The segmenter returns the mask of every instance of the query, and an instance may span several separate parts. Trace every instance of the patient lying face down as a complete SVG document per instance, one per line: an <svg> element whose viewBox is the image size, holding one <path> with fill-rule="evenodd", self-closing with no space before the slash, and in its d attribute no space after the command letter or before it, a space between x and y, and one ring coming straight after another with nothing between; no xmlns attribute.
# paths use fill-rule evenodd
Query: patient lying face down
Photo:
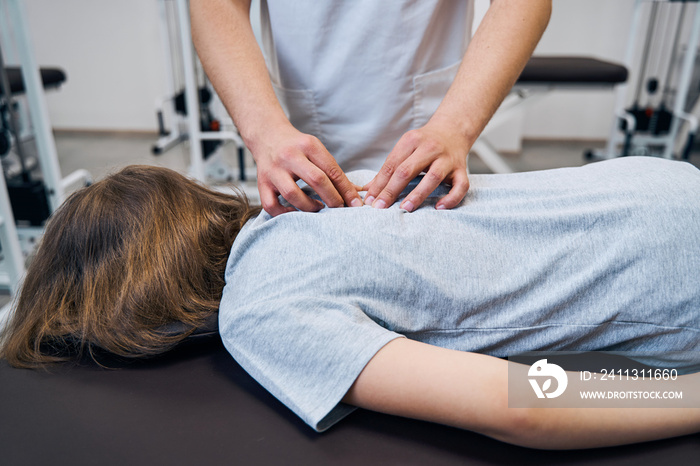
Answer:
<svg viewBox="0 0 700 466"><path fill-rule="evenodd" d="M171 170L146 166L131 166L70 196L49 220L41 245L28 270L17 305L17 310L4 338L3 356L17 367L32 367L73 358L97 348L120 356L133 357L151 356L167 351L206 322L218 309L224 283L223 275L230 248L239 228L260 210L249 205L244 197L225 195L205 188ZM176 334L163 330L173 323L182 323L183 332Z"/></svg>
<svg viewBox="0 0 700 466"><path fill-rule="evenodd" d="M507 408L507 362L497 358L524 351L559 350L700 351L700 228L700 206L689 201L700 197L700 171L687 164L642 158L628 158L576 168L507 175L472 176L472 189L460 206L448 212L433 209L441 187L413 213L400 209L401 197L391 209L356 208L324 209L317 213L292 212L273 218L241 196L214 192L168 169L132 165L72 195L50 219L40 246L28 270L15 310L0 339L0 355L15 366L32 368L91 355L97 350L125 357L147 357L166 352L218 315L223 343L245 370L318 432L324 430L353 410L349 405L457 426L513 443L542 448L577 448L635 442L700 431L700 410L599 410L594 417L584 410L570 410L571 418L563 422L555 410L520 410Z"/></svg>

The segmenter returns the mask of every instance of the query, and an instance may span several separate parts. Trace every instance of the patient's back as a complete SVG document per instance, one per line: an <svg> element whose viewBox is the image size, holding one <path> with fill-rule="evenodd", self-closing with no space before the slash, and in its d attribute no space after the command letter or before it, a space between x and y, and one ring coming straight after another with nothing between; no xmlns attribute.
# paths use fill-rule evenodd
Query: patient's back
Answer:
<svg viewBox="0 0 700 466"><path fill-rule="evenodd" d="M399 208L401 198L388 209L359 208L325 209L318 213L295 212L272 218L264 212L245 227L234 244L228 270L229 285L239 306L258 301L289 300L302 296L351 302L384 327L427 342L466 350L502 353L508 345L532 347L530 340L540 338L540 332L523 332L517 339L505 338L504 332L484 332L486 328L532 328L539 325L595 324L615 320L632 311L635 318L666 325L671 311L679 320L678 325L697 325L700 289L700 171L688 164L653 158L631 157L571 168L504 175L471 175L471 189L459 208L440 212L432 206L448 187L440 187L417 211L409 213ZM635 337L621 330L618 338L606 342L608 347ZM546 344L558 344L557 332L549 330ZM372 173L362 173L353 181L363 183Z"/></svg>
<svg viewBox="0 0 700 466"><path fill-rule="evenodd" d="M220 332L227 349L250 374L314 428L323 430L348 412L339 402L366 363L391 339L403 336L438 346L505 357L522 351L557 350L700 351L700 171L688 164L649 158L622 158L575 168L505 175L472 175L471 188L461 207L443 212L432 207L443 188L411 214L394 205L382 211L370 207L325 209L318 213L292 212L273 218L264 213L244 226L232 248L220 310Z"/></svg>

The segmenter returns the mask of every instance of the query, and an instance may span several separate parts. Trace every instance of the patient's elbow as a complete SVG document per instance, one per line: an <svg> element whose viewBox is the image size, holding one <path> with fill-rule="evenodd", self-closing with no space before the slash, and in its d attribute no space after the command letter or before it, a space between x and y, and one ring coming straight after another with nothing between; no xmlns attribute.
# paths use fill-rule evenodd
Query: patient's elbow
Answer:
<svg viewBox="0 0 700 466"><path fill-rule="evenodd" d="M525 447L539 449L559 449L566 446L558 446L556 439L558 436L555 427L548 419L547 410L539 408L507 408L507 414L503 417L503 422L499 429L491 435L493 437L504 442Z"/></svg>

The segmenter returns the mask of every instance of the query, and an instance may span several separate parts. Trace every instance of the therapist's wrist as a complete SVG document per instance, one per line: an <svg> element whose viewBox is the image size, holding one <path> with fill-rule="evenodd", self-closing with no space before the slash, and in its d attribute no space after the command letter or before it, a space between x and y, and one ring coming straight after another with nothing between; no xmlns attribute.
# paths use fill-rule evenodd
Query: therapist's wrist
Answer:
<svg viewBox="0 0 700 466"><path fill-rule="evenodd" d="M283 113L277 114L273 113L265 116L260 116L254 119L249 119L246 124L238 127L240 133L244 143L249 150L254 154L263 147L269 145L270 141L284 134L291 132L296 130Z"/></svg>
<svg viewBox="0 0 700 466"><path fill-rule="evenodd" d="M436 112L430 119L426 125L438 128L445 134L449 134L451 138L457 139L461 147L470 148L479 136L480 128L476 128L474 124L468 120L459 116L450 115L446 113L440 113Z"/></svg>

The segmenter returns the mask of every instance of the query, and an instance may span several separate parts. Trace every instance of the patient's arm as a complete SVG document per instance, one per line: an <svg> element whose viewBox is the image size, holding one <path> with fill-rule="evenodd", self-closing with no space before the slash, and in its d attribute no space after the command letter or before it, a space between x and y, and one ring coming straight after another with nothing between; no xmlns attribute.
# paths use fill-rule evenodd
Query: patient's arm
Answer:
<svg viewBox="0 0 700 466"><path fill-rule="evenodd" d="M700 409L679 408L675 409L644 408L508 408L507 384L509 362L488 356L445 349L406 339L396 339L382 348L366 366L344 398L346 403L380 412L441 423L478 432L507 442L530 447L551 449L596 447L638 442L682 435L700 431ZM698 378L697 374L686 377Z"/></svg>

